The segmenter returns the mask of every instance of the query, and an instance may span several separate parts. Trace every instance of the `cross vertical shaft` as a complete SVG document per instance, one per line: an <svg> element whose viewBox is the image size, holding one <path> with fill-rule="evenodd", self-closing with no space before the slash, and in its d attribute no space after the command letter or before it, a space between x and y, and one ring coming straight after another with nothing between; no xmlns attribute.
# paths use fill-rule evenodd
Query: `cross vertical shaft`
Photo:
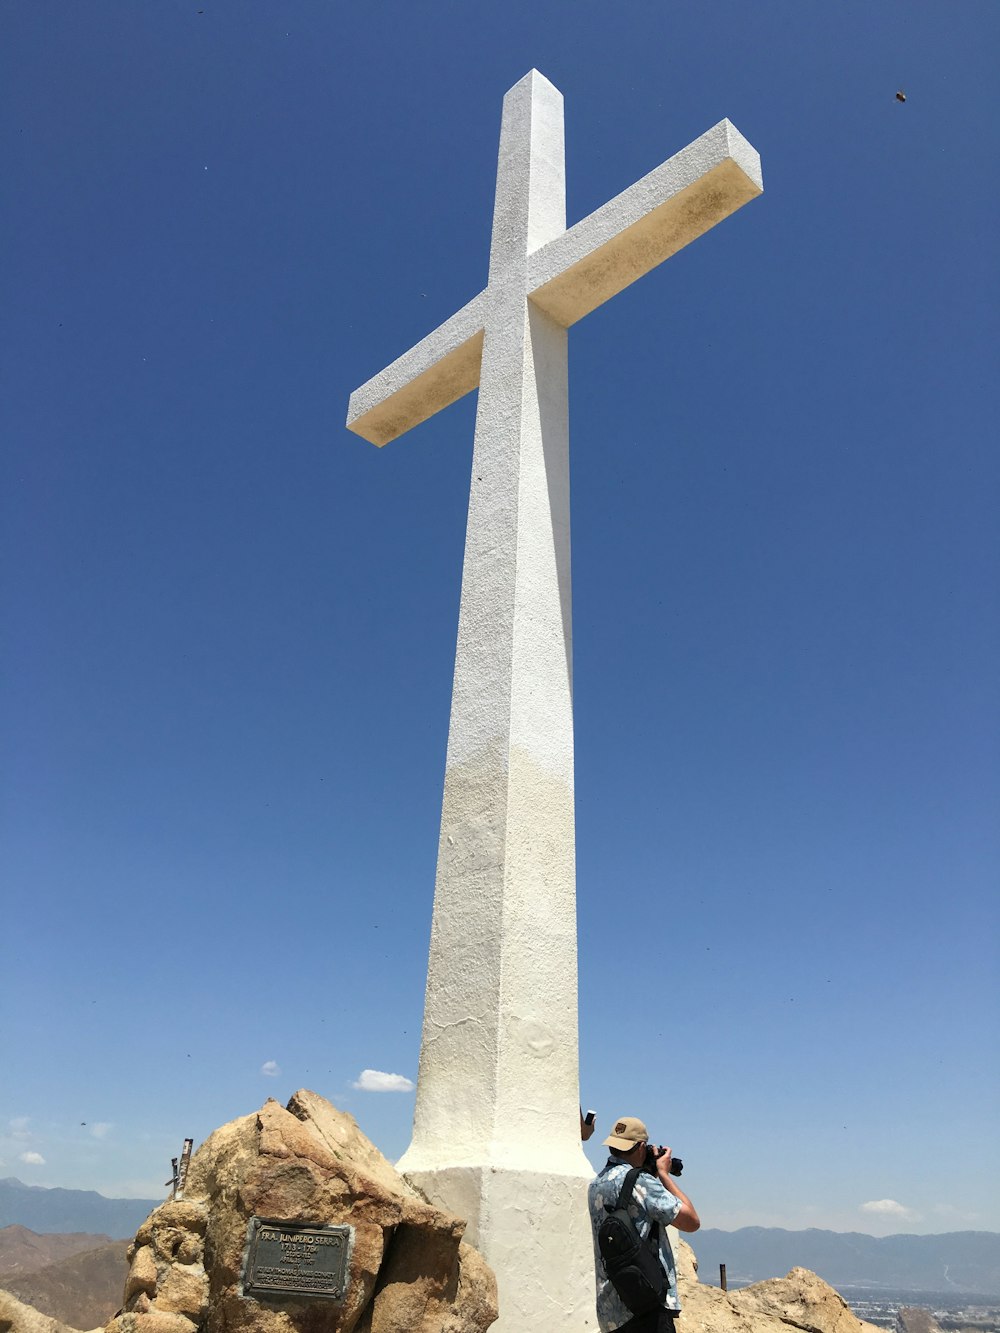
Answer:
<svg viewBox="0 0 1000 1333"><path fill-rule="evenodd" d="M469 1238L506 1277L527 1218L545 1211L544 1191L560 1199L561 1266L569 1269L566 1231L585 1224L579 1191L590 1172L580 1146L579 1119L570 587L567 331L525 298L529 253L565 230L562 96L534 71L511 90L504 103L453 694L413 1142L398 1166L431 1197L470 1219ZM503 1318L518 1299L510 1279L501 1297ZM499 1220L508 1208L519 1232L505 1237Z"/></svg>

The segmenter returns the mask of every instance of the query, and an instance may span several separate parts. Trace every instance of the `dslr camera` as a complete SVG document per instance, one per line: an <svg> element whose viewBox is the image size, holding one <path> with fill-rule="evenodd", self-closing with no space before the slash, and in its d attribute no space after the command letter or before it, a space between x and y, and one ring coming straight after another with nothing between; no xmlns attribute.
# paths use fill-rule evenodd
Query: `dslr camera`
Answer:
<svg viewBox="0 0 1000 1333"><path fill-rule="evenodd" d="M662 1146L655 1147L648 1143L645 1159L641 1170L652 1175L657 1175L656 1162L667 1150ZM673 1155L669 1173L674 1176L681 1176L683 1169L683 1161L678 1157Z"/></svg>

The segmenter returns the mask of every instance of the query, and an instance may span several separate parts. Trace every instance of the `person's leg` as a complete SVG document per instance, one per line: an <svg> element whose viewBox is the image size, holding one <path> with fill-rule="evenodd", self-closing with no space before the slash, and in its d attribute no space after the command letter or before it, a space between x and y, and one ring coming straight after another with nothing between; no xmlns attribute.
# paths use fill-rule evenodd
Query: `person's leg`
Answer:
<svg viewBox="0 0 1000 1333"><path fill-rule="evenodd" d="M673 1333L674 1326L672 1319L668 1324L661 1323L661 1317L669 1312L657 1309L635 1316L624 1325L619 1326L615 1333Z"/></svg>

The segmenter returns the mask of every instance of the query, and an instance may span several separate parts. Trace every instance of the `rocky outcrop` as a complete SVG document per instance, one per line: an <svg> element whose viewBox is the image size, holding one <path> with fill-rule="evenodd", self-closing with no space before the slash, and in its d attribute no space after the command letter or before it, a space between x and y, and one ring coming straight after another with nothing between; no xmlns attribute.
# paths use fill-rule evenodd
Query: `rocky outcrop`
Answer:
<svg viewBox="0 0 1000 1333"><path fill-rule="evenodd" d="M231 1122L213 1133L192 1159L183 1197L156 1208L134 1237L124 1295L124 1310L106 1326L109 1333L324 1333L483 1333L496 1319L496 1280L478 1253L461 1241L466 1223L427 1204L361 1133L353 1119L311 1092L299 1091L285 1109L271 1099L256 1114ZM241 1292L241 1274L250 1220L253 1216L314 1225L349 1225L354 1229L346 1296L342 1303L289 1297L255 1299Z"/></svg>
<svg viewBox="0 0 1000 1333"><path fill-rule="evenodd" d="M698 1283L697 1263L690 1247L682 1240L676 1247L678 1286L684 1314L679 1327L687 1333L796 1333L879 1333L875 1326L859 1320L836 1291L813 1273L796 1267L785 1278L768 1280L731 1292Z"/></svg>
<svg viewBox="0 0 1000 1333"><path fill-rule="evenodd" d="M7 1291L0 1290L0 1333L76 1333L76 1331L59 1321L23 1303ZM97 1329L92 1333L100 1333Z"/></svg>
<svg viewBox="0 0 1000 1333"><path fill-rule="evenodd" d="M915 1307L901 1307L897 1312L897 1333L942 1333L940 1325L929 1311Z"/></svg>

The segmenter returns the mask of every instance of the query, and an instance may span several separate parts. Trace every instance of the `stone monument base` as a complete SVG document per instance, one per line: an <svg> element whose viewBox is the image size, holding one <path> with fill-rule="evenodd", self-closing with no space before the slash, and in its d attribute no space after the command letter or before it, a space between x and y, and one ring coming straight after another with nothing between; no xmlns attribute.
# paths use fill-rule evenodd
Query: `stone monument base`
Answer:
<svg viewBox="0 0 1000 1333"><path fill-rule="evenodd" d="M499 1316L490 1333L589 1333L597 1329L593 1241L587 1206L587 1187L593 1173L583 1158L579 1174L549 1174L486 1164L412 1171L401 1161L402 1175L434 1205L467 1219L467 1241L478 1249L497 1275Z"/></svg>

